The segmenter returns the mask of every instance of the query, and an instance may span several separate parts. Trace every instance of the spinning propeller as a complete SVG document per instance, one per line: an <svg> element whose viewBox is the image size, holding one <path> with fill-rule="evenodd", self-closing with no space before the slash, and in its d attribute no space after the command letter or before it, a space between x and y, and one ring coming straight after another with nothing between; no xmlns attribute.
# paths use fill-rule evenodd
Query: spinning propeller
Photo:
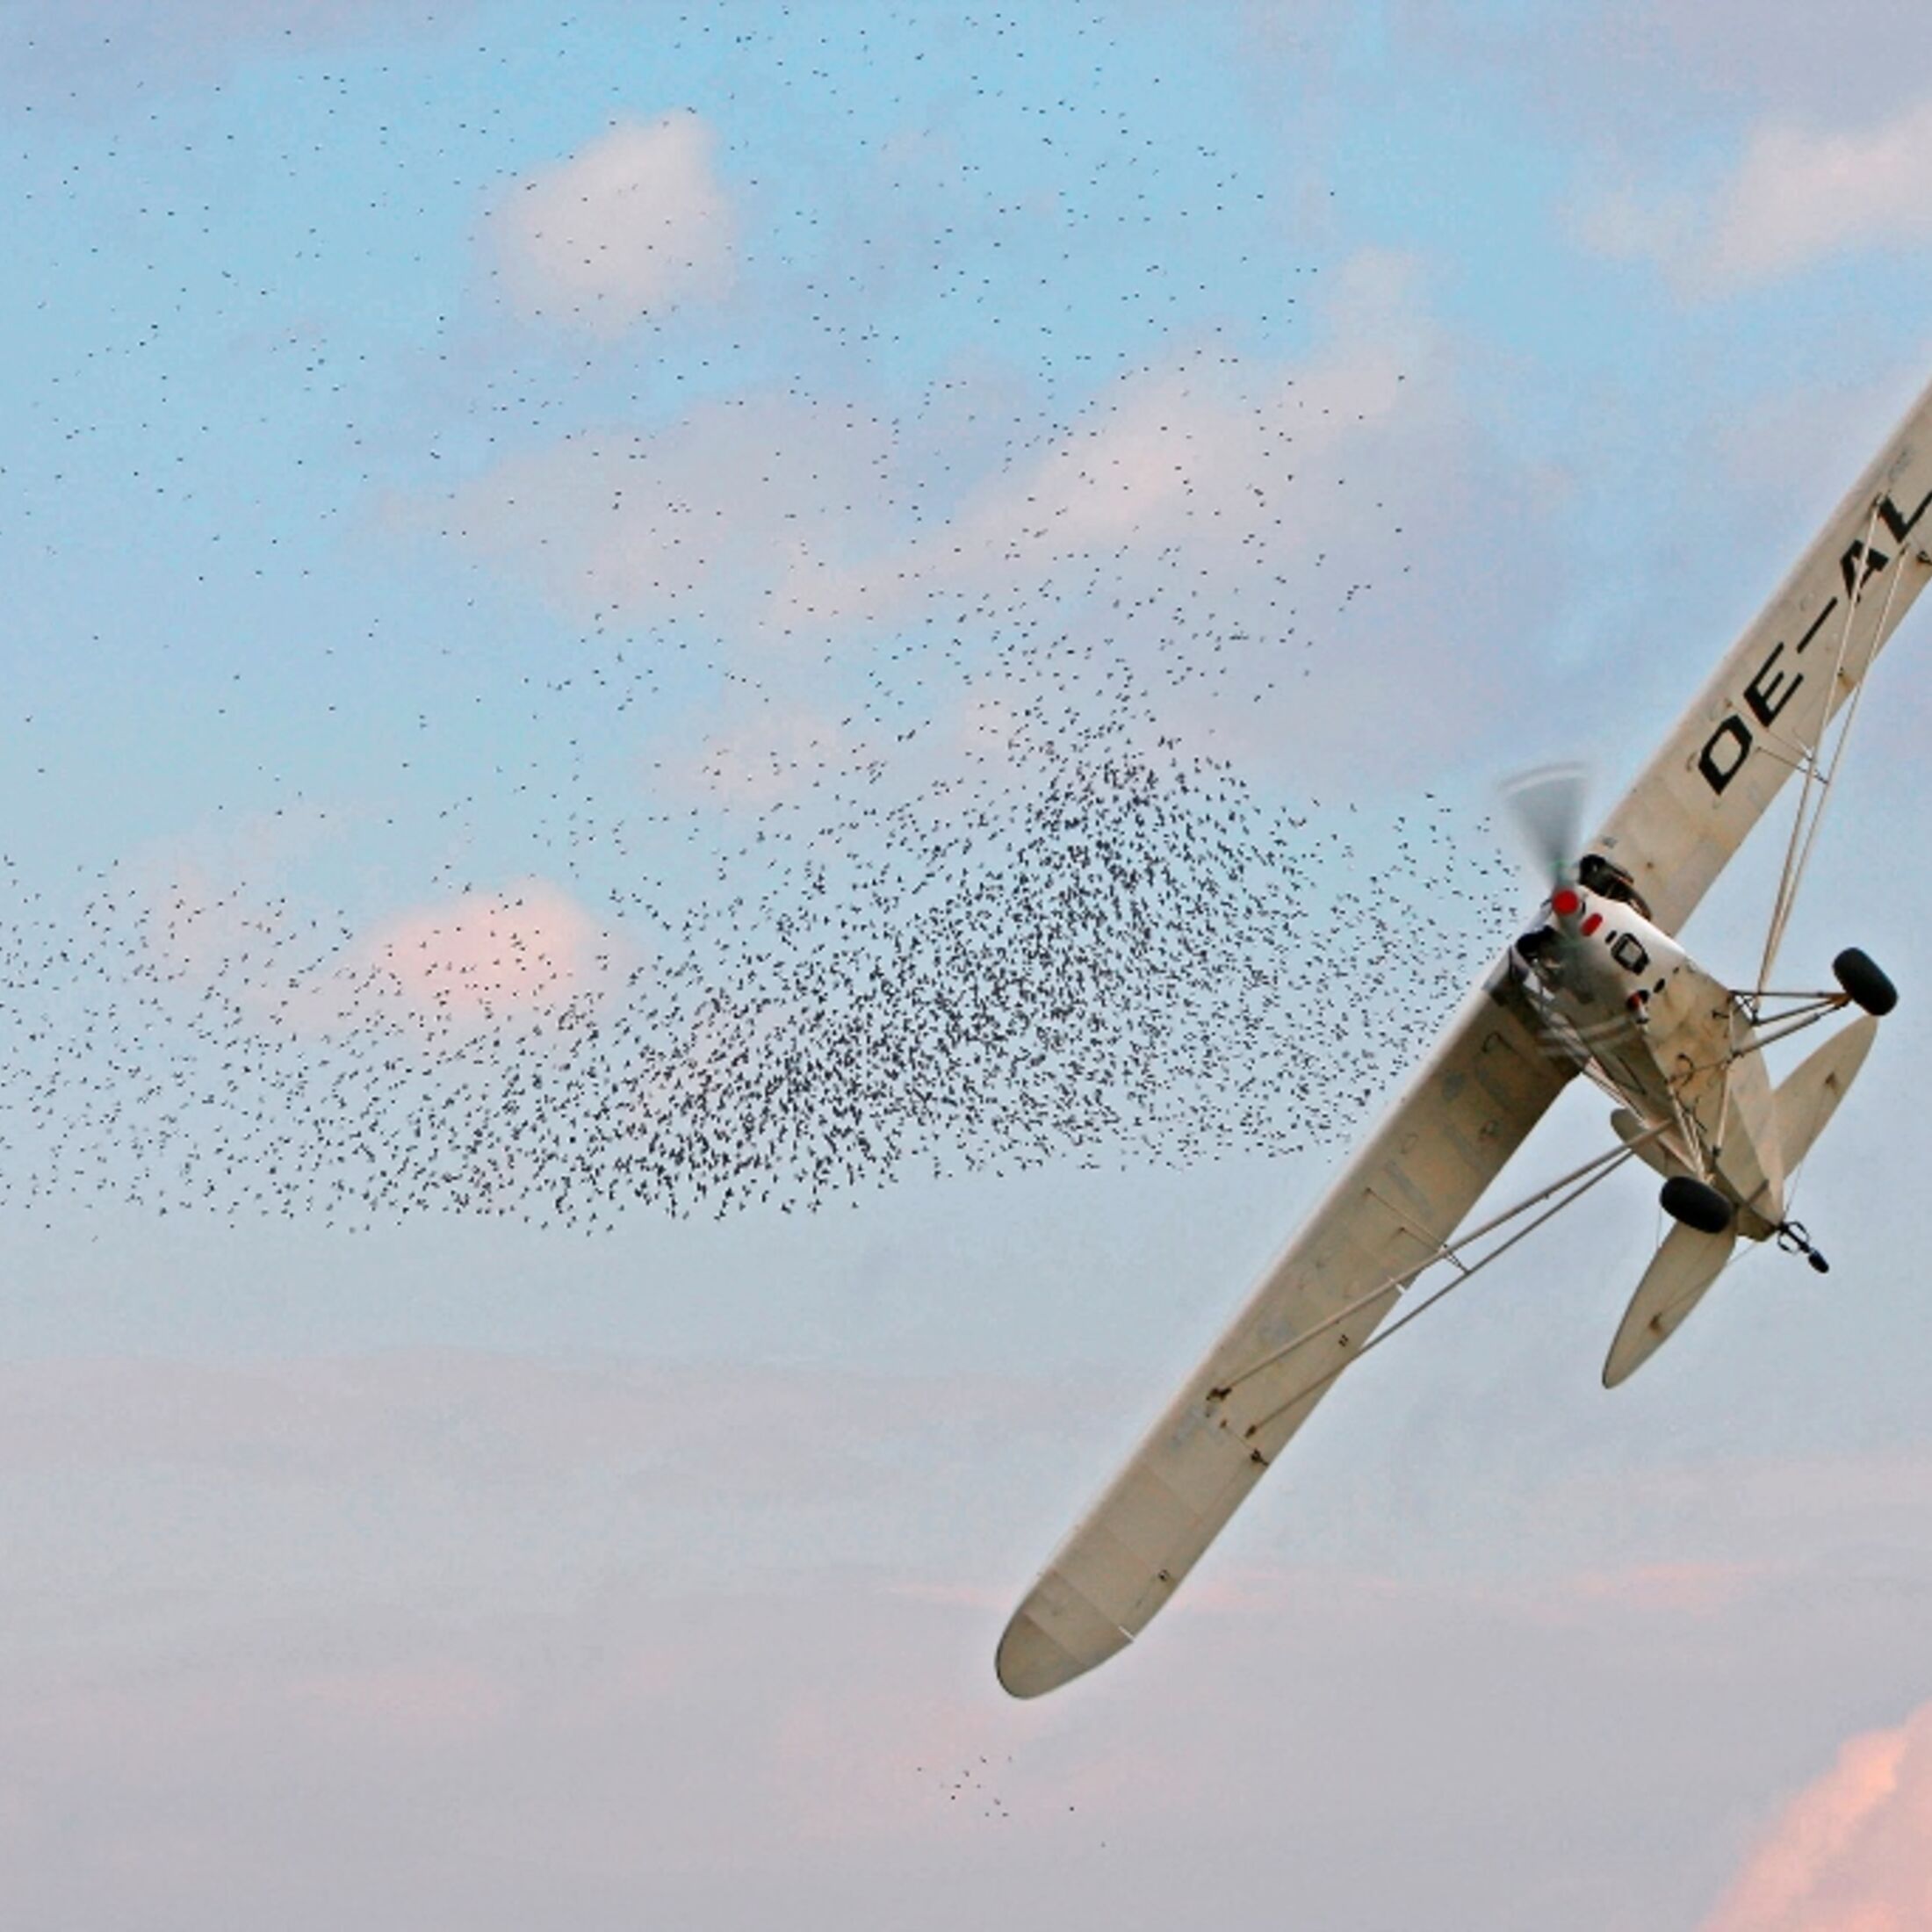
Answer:
<svg viewBox="0 0 1932 1932"><path fill-rule="evenodd" d="M1557 763L1528 769L1504 782L1499 790L1505 818L1523 856L1547 894L1574 883L1582 833L1582 816L1589 776L1586 768L1577 763Z"/></svg>

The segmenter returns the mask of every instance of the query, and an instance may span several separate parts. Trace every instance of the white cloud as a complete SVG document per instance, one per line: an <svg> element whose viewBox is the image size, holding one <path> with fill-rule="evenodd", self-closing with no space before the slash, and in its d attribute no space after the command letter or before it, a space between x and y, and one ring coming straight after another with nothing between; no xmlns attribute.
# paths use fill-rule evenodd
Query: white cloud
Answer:
<svg viewBox="0 0 1932 1932"><path fill-rule="evenodd" d="M1932 97L1908 105L1887 120L1839 130L1779 120L1763 123L1751 134L1734 169L1705 194L1625 186L1601 194L1575 210L1573 228L1585 246L1612 257L1654 259L1688 294L1721 293L1777 279L1841 254L1861 250L1915 249L1932 240L1932 203L1924 191L1932 167Z"/></svg>
<svg viewBox="0 0 1932 1932"><path fill-rule="evenodd" d="M1818 132L1781 126L1765 126L1753 137L1737 174L1727 186L1715 211L1709 273L1722 282L1740 283L1777 277L1845 249L1876 247L1912 247L1932 238L1932 205L1924 190L1932 169L1932 100L1928 98L1880 126L1840 132Z"/></svg>
<svg viewBox="0 0 1932 1932"><path fill-rule="evenodd" d="M535 578L547 597L581 621L605 616L680 620L724 633L755 624L772 585L797 551L821 557L845 542L876 542L887 509L878 479L890 452L887 428L857 410L759 391L700 405L659 433L590 429L501 463L454 497L441 528L494 562Z"/></svg>
<svg viewBox="0 0 1932 1932"><path fill-rule="evenodd" d="M179 853L150 854L143 869L166 866L139 884L140 927L148 954L163 979L226 994L251 1020L311 1034L349 1032L371 1024L465 1028L515 1016L544 1013L620 987L641 961L637 948L551 881L529 876L494 891L473 890L406 906L328 936L299 915L277 867L291 848L285 844L263 847L246 863L235 851L205 858Z"/></svg>
<svg viewBox="0 0 1932 1932"><path fill-rule="evenodd" d="M1180 349L1123 374L1068 427L991 474L941 528L842 567L833 559L797 551L775 598L789 624L900 616L933 592L983 595L1015 579L1082 559L1104 558L1128 581L1164 551L1170 570L1212 576L1217 599L1244 601L1244 577L1265 566L1306 559L1345 539L1359 500L1334 501L1350 464L1380 432L1420 427L1429 407L1402 385L1431 360L1435 343L1419 315L1408 265L1399 258L1369 253L1344 270L1327 351L1302 361L1256 359L1222 350ZM1292 490L1306 476L1329 488Z"/></svg>
<svg viewBox="0 0 1932 1932"><path fill-rule="evenodd" d="M1916 1932L1932 1923L1932 1704L1928 1704L1897 1727L1856 1735L1842 1746L1834 1765L1784 1806L1700 1932Z"/></svg>
<svg viewBox="0 0 1932 1932"><path fill-rule="evenodd" d="M503 275L517 304L528 313L602 335L616 335L642 319L689 300L717 298L729 288L735 261L735 216L729 196L714 172L712 131L697 115L684 112L646 124L622 123L554 169L537 172L518 182L495 214Z"/></svg>
<svg viewBox="0 0 1932 1932"><path fill-rule="evenodd" d="M850 404L759 393L703 404L660 433L593 430L502 463L458 492L439 521L445 534L539 584L581 620L698 628L728 666L782 684L788 717L843 717L851 705L807 678L879 654L885 696L847 740L856 754L911 726L953 739L959 704L1068 693L1071 680L1130 667L1164 727L1212 739L1214 750L1323 770L1434 746L1453 756L1522 684L1525 649L1557 587L1552 569L1515 577L1497 559L1533 544L1545 493L1502 465L1459 389L1456 364L1405 258L1366 250L1330 278L1316 347L1289 357L1245 355L1217 340L1178 344L1105 382L1069 421L1021 425L966 479L908 454L915 437Z"/></svg>

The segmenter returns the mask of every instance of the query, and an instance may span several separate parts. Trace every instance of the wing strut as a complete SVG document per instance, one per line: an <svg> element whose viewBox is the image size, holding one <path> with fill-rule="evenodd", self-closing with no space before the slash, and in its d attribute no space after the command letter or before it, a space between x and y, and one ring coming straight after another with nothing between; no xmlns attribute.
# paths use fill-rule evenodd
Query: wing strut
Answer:
<svg viewBox="0 0 1932 1932"><path fill-rule="evenodd" d="M1459 1272L1386 1328L1377 1331L1339 1364L1312 1383L1299 1386L1292 1400L1251 1421L1243 1433L1251 1439L1280 1414L1339 1376L1344 1370L1381 1345L1606 1178L1644 1145L1656 1139L1664 1129L1654 1128L1591 1159L1450 1244L1443 1244L1422 1269L1446 1261ZM1277 1350L1269 1352L1208 1393L1209 1404L1223 1402L1241 1384L1273 1366L1387 1294L1390 1289L1406 1290L1424 1271L1420 1268L1405 1278L1386 1280ZM1561 1196L1504 1240L1473 1262L1464 1263L1461 1252L1555 1195Z"/></svg>
<svg viewBox="0 0 1932 1932"><path fill-rule="evenodd" d="M1760 998L1768 984L1842 754L1866 687L1863 674L1856 678L1827 759L1820 769L1822 742L1808 750L1799 768L1801 778L1797 809L1774 903L1756 984ZM1831 675L1833 688L1842 675L1857 615L1864 604L1864 584L1870 572L1850 595ZM1887 624L1905 571L1892 571L1874 632L1871 655L1874 655L1887 633ZM1873 502L1864 540L1851 553L1859 560L1870 555L1885 499L1882 496Z"/></svg>

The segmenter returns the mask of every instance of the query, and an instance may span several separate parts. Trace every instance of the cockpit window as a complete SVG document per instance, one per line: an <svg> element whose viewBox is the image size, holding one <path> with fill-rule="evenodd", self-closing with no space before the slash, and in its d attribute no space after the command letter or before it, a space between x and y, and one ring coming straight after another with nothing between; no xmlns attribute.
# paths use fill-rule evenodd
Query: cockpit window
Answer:
<svg viewBox="0 0 1932 1932"><path fill-rule="evenodd" d="M1631 905L1640 915L1647 919L1651 916L1647 904L1636 890L1630 874L1602 854L1591 854L1584 856L1578 865L1578 882L1588 890L1600 897Z"/></svg>

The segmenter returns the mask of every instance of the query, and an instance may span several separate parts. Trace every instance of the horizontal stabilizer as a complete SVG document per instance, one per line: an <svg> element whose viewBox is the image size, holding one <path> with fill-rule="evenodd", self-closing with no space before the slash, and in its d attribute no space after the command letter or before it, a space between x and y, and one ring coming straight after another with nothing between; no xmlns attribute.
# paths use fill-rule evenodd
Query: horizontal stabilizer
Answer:
<svg viewBox="0 0 1932 1932"><path fill-rule="evenodd" d="M1682 1323L1730 1259L1737 1237L1734 1228L1718 1235L1677 1224L1658 1249L1626 1313L1605 1363L1602 1378L1606 1388L1617 1387L1646 1361Z"/></svg>
<svg viewBox="0 0 1932 1932"><path fill-rule="evenodd" d="M1866 1014L1835 1034L1799 1065L1775 1091L1775 1114L1785 1174L1790 1175L1799 1166L1842 1099L1867 1055L1878 1029L1878 1020Z"/></svg>

